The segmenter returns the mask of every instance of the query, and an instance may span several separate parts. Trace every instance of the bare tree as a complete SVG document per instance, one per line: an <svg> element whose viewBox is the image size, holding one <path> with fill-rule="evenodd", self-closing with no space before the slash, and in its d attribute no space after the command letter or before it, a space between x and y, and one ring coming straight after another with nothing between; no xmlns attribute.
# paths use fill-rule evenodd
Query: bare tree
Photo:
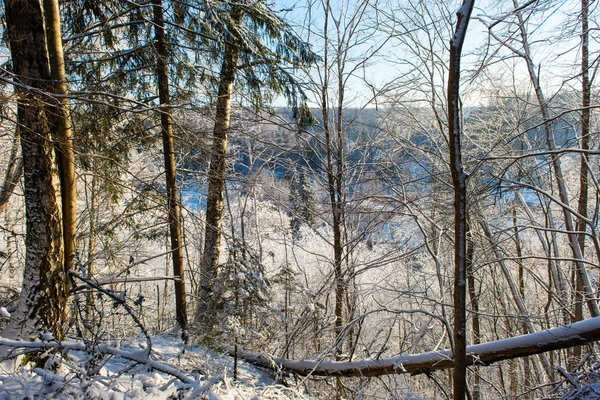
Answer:
<svg viewBox="0 0 600 400"><path fill-rule="evenodd" d="M590 315L595 316L600 315L600 311L591 286L578 238L573 220L579 214L570 206L570 197L566 183L560 154L555 153L557 149L555 134L555 123L551 113L550 104L544 93L536 65L534 61L530 45L529 35L527 29L527 22L522 8L517 1L513 1L515 20L516 25L513 39L514 43L498 36L494 31L494 26L503 21L503 18L489 25L490 33L498 43L520 58L525 64L531 85L535 94L545 136L546 146L548 150L558 194L558 198L549 197L562 208L566 234L576 267L577 273L577 279L581 280L583 291Z"/></svg>
<svg viewBox="0 0 600 400"><path fill-rule="evenodd" d="M454 35L450 42L450 60L448 76L448 139L450 151L450 166L454 191L454 228L455 232L454 247L454 327L453 331L454 339L453 353L455 362L453 376L453 393L454 399L464 399L467 391L466 372L466 347L467 337L466 314L467 272L467 191L466 183L467 177L463 169L462 158L460 110L460 97L459 92L461 71L460 67L462 50L471 13L474 7L474 0L465 0L457 13L457 23Z"/></svg>

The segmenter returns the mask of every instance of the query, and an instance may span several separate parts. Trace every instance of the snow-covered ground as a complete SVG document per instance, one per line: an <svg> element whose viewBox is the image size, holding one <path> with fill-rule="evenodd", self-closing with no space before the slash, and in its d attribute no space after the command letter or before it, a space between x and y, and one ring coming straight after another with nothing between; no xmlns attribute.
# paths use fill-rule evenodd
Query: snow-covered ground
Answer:
<svg viewBox="0 0 600 400"><path fill-rule="evenodd" d="M80 342L34 342L29 346L43 348L58 347L63 351L53 351L44 368L35 368L30 365L20 365L15 368L13 363L5 361L0 367L0 399L91 399L114 400L137 399L184 399L188 398L225 399L304 399L311 398L298 388L284 386L275 382L273 375L241 361L238 366L237 380L233 378L233 359L198 346L185 346L176 334L164 334L152 338L151 358L147 358L147 348L145 340L104 344L93 351Z"/></svg>

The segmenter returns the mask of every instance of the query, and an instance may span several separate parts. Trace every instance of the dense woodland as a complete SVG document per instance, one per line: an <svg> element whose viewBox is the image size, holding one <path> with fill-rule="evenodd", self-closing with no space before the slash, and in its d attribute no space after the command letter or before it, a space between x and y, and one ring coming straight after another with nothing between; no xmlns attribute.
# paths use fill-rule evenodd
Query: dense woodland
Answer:
<svg viewBox="0 0 600 400"><path fill-rule="evenodd" d="M133 363L117 375L128 375L132 365L143 365L179 380L178 397L207 395L210 386L192 386L200 367L160 364L151 351L153 338L168 332L185 346L199 346L235 360L233 378L242 359L272 371L273 379L302 396L318 398L581 398L572 391L600 380L596 341L600 339L600 157L598 69L600 60L599 2L538 0L524 2L341 0L274 2L263 0L4 0L0 2L0 312L0 356L7 360L22 352L36 368L48 368L49 351L92 351L89 361L72 374L92 381L107 358L121 356ZM121 351L114 342L127 339L146 341L144 357Z"/></svg>

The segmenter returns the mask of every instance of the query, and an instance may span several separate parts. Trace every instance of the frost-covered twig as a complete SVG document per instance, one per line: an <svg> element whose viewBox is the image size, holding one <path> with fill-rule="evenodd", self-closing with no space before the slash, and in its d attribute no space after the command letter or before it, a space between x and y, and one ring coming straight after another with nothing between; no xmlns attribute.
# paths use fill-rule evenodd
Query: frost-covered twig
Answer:
<svg viewBox="0 0 600 400"><path fill-rule="evenodd" d="M80 280L90 287L106 295L121 305L131 317L138 326L144 335L146 339L147 347L146 352L150 355L152 347L152 342L149 334L143 324L135 314L135 313L127 303L124 298L121 298L111 291L103 288L97 283L93 281L86 279L76 272L70 270L69 275L76 278Z"/></svg>

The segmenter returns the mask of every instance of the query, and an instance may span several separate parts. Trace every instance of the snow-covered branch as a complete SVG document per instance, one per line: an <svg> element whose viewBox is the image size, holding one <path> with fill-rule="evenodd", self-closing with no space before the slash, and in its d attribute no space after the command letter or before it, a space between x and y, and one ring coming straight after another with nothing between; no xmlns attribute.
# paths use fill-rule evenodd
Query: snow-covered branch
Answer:
<svg viewBox="0 0 600 400"><path fill-rule="evenodd" d="M175 276L168 276L164 276L148 277L138 277L120 278L116 278L110 279L94 282L97 286L103 286L121 283L136 283L156 281L171 280L177 281L181 279ZM75 293L83 290L88 288L90 286L87 284L83 284L72 289L71 291Z"/></svg>
<svg viewBox="0 0 600 400"><path fill-rule="evenodd" d="M169 364L151 359L148 354L147 349L141 349L138 351L125 351L102 343L92 348L95 354L108 354L124 358L145 365L150 369L154 369L170 375L176 378L182 382L196 387L198 383L179 369ZM0 337L0 346L4 346L15 349L25 349L31 351L54 349L64 352L73 351L81 351L86 352L91 350L90 346L78 341L25 341L8 339Z"/></svg>
<svg viewBox="0 0 600 400"><path fill-rule="evenodd" d="M349 362L345 362L310 360L293 360L270 357L244 351L238 348L238 356L253 364L278 371L282 370L302 375L351 377L352 376L376 376L407 373L414 374L427 373L434 370L447 369L455 366L451 350L408 355L372 360L361 360ZM533 355L553 350L559 350L600 340L600 316L568 325L521 336L475 345L467 346L467 365L488 365L499 361ZM232 353L234 348L227 348L228 352Z"/></svg>

